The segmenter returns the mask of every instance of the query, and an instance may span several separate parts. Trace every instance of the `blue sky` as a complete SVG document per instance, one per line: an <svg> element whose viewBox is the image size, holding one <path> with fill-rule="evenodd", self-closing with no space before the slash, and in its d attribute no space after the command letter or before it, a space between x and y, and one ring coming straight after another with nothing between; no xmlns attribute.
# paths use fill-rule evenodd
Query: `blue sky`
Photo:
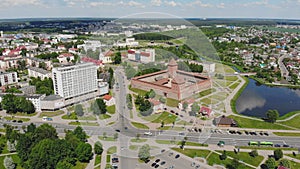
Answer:
<svg viewBox="0 0 300 169"><path fill-rule="evenodd" d="M0 0L0 18L26 18L57 17L124 17L128 15L137 16L131 14L149 12L160 12L180 17L211 18L221 17L228 18L275 18L296 19L300 19L300 0ZM163 18L169 15L161 15Z"/></svg>

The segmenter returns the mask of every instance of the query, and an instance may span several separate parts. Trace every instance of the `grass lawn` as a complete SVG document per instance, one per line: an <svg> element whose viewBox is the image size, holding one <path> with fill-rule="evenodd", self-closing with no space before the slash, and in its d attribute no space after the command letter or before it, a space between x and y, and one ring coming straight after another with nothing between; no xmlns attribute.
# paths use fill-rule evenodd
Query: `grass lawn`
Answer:
<svg viewBox="0 0 300 169"><path fill-rule="evenodd" d="M227 81L234 81L238 80L238 77L236 76L226 76L223 78Z"/></svg>
<svg viewBox="0 0 300 169"><path fill-rule="evenodd" d="M233 73L236 71L234 69L227 65L219 63L216 63L216 68L215 72L218 73Z"/></svg>
<svg viewBox="0 0 300 169"><path fill-rule="evenodd" d="M86 116L78 117L79 120L87 120L90 121L88 120L94 121L92 120L97 120L97 118L93 115L88 115L90 116Z"/></svg>
<svg viewBox="0 0 300 169"><path fill-rule="evenodd" d="M282 132L274 132L272 133L278 136L282 136L295 137L300 137L300 133L296 133Z"/></svg>
<svg viewBox="0 0 300 169"><path fill-rule="evenodd" d="M170 130L171 128L171 126L162 126L164 127L159 127L156 129L163 130Z"/></svg>
<svg viewBox="0 0 300 169"><path fill-rule="evenodd" d="M107 112L110 114L115 114L115 105L111 105L113 106L108 106L107 108Z"/></svg>
<svg viewBox="0 0 300 169"><path fill-rule="evenodd" d="M172 107L177 107L179 102L179 101L171 98L167 98L166 101L166 105Z"/></svg>
<svg viewBox="0 0 300 169"><path fill-rule="evenodd" d="M300 119L300 115L299 115L295 116L295 117L291 119L286 121L280 122L279 123L289 126L293 127L298 128L300 129L300 122L299 124Z"/></svg>
<svg viewBox="0 0 300 169"><path fill-rule="evenodd" d="M300 154L296 154L296 156L295 156L292 154L283 154L285 155L296 159L300 160Z"/></svg>
<svg viewBox="0 0 300 169"><path fill-rule="evenodd" d="M107 153L109 154L113 154L117 152L117 147L115 146L111 146L113 147L108 148Z"/></svg>
<svg viewBox="0 0 300 169"><path fill-rule="evenodd" d="M75 112L70 113L68 116L67 114L62 116L61 118L63 119L72 120L76 120L78 118Z"/></svg>
<svg viewBox="0 0 300 169"><path fill-rule="evenodd" d="M201 99L200 102L203 104L207 105L219 103L220 101L214 99L204 98L205 99Z"/></svg>
<svg viewBox="0 0 300 169"><path fill-rule="evenodd" d="M102 136L97 137L101 140L106 141L117 141L113 138L115 137L107 137L105 138Z"/></svg>
<svg viewBox="0 0 300 169"><path fill-rule="evenodd" d="M129 148L130 150L134 150L134 151L138 150L140 146L138 145L130 145Z"/></svg>
<svg viewBox="0 0 300 169"><path fill-rule="evenodd" d="M211 153L207 159L207 163L212 166L212 165L216 164L226 166L226 165L230 165L232 162L232 160L228 158L225 159L227 160L221 160L219 156L219 154L215 153ZM237 168L240 169L253 169L250 167L246 166L242 164Z"/></svg>
<svg viewBox="0 0 300 169"><path fill-rule="evenodd" d="M94 166L95 166L101 163L101 155L96 155Z"/></svg>
<svg viewBox="0 0 300 169"><path fill-rule="evenodd" d="M131 139L131 142L139 143L146 142L148 140L146 139L140 139L142 138L138 139L135 138Z"/></svg>
<svg viewBox="0 0 300 169"><path fill-rule="evenodd" d="M156 119L161 115L159 114L154 114L152 113L151 115L147 116L143 116L139 113L138 112L138 117L142 118L144 120L148 121L152 121Z"/></svg>
<svg viewBox="0 0 300 169"><path fill-rule="evenodd" d="M109 163L110 163L111 156L108 154L106 158L106 162Z"/></svg>
<svg viewBox="0 0 300 169"><path fill-rule="evenodd" d="M215 88L211 88L200 92L199 94L199 98L200 97L206 96L216 91L216 89Z"/></svg>
<svg viewBox="0 0 300 169"><path fill-rule="evenodd" d="M131 123L135 128L142 129L148 129L150 128L146 125L141 123L135 122L131 122Z"/></svg>
<svg viewBox="0 0 300 169"><path fill-rule="evenodd" d="M64 113L62 110L56 110L58 111L48 112L41 112L39 116L41 118L45 116L50 117L52 117L60 115Z"/></svg>
<svg viewBox="0 0 300 169"><path fill-rule="evenodd" d="M37 112L29 114L25 113L17 112L17 113L13 115L18 116L24 116L31 117L37 115Z"/></svg>
<svg viewBox="0 0 300 169"><path fill-rule="evenodd" d="M165 124L169 124L175 122L177 118L177 116L169 113L168 112L165 112L161 113L159 117L151 122L156 123L161 123L163 120Z"/></svg>
<svg viewBox="0 0 300 169"><path fill-rule="evenodd" d="M166 140L156 140L155 139L156 143L161 144L167 144L180 145L181 141ZM192 142L188 142L187 140L186 145L187 146L203 146L207 147L209 145L200 143Z"/></svg>
<svg viewBox="0 0 300 169"><path fill-rule="evenodd" d="M235 83L233 83L233 84L228 87L233 90L234 89L241 83L237 82Z"/></svg>
<svg viewBox="0 0 300 169"><path fill-rule="evenodd" d="M25 118L13 117L13 118L9 116L5 117L4 118L4 119L12 121L13 120L17 120L15 121L22 120L23 122L27 122L30 121L30 118Z"/></svg>
<svg viewBox="0 0 300 169"><path fill-rule="evenodd" d="M278 120L283 120L292 116L296 114L300 114L300 111L292 111L294 112L290 112L284 115L279 117Z"/></svg>
<svg viewBox="0 0 300 169"><path fill-rule="evenodd" d="M227 155L233 158L235 158L239 159L239 160L254 166L258 166L264 158L265 157L261 156L260 155L254 158L255 157L250 156L248 152L241 152L237 154L236 154L232 151L227 151ZM222 151L218 152L221 153L222 153Z"/></svg>
<svg viewBox="0 0 300 169"><path fill-rule="evenodd" d="M100 125L96 122L79 122L73 121L68 123L70 124L68 125L78 125L91 126L98 126Z"/></svg>
<svg viewBox="0 0 300 169"><path fill-rule="evenodd" d="M100 120L102 120L110 118L111 116L107 114L100 114L99 117Z"/></svg>
<svg viewBox="0 0 300 169"><path fill-rule="evenodd" d="M145 95L147 92L147 91L135 88L129 88L130 90L140 95L145 96Z"/></svg>
<svg viewBox="0 0 300 169"><path fill-rule="evenodd" d="M233 118L238 124L239 127L242 128L248 128L265 129L273 129L286 130L290 130L292 129L276 124L275 122L275 124L263 121L251 119L241 117L232 115L230 115L229 118Z"/></svg>
<svg viewBox="0 0 300 169"><path fill-rule="evenodd" d="M206 158L210 152L209 150L205 150L193 149L185 149L183 150L179 148L172 148L172 150L173 150L188 156L189 157L193 158L196 157L201 157Z"/></svg>
<svg viewBox="0 0 300 169"><path fill-rule="evenodd" d="M278 149L285 150L299 150L296 148L288 148L284 147L278 148L280 147L274 147L260 146L261 147L255 146L239 146L240 149L250 149L254 150L252 149L263 150L274 150Z"/></svg>

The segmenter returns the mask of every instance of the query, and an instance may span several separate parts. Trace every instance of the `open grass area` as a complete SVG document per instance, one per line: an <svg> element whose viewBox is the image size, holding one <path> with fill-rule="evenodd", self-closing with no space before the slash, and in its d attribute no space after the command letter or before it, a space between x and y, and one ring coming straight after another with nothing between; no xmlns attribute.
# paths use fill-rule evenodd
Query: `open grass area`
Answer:
<svg viewBox="0 0 300 169"><path fill-rule="evenodd" d="M237 146L241 149L250 149L255 150L253 149L260 150L274 150L278 149L285 150L290 150L294 151L292 150L297 150L297 148L293 148L279 147L274 147L262 146L258 147L260 146Z"/></svg>
<svg viewBox="0 0 300 169"><path fill-rule="evenodd" d="M237 82L233 83L233 84L228 87L233 90L238 86L240 82Z"/></svg>
<svg viewBox="0 0 300 169"><path fill-rule="evenodd" d="M64 113L62 110L56 110L58 111L48 112L41 112L39 116L41 118L45 116L50 117L54 117L60 115Z"/></svg>
<svg viewBox="0 0 300 169"><path fill-rule="evenodd" d="M300 160L300 154L296 154L296 156L295 156L292 154L283 154L285 155L296 159Z"/></svg>
<svg viewBox="0 0 300 169"><path fill-rule="evenodd" d="M212 88L199 92L199 97L207 96L208 95L216 91L216 89L215 88Z"/></svg>
<svg viewBox="0 0 300 169"><path fill-rule="evenodd" d="M271 123L263 121L252 119L242 117L233 115L231 115L228 117L233 119L237 122L239 127L244 128L248 128L265 129L270 129L287 130L291 130L290 128L276 124L277 123Z"/></svg>
<svg viewBox="0 0 300 169"><path fill-rule="evenodd" d="M274 132L272 133L278 136L282 136L293 137L300 137L300 133L294 133L290 132L292 133L286 132Z"/></svg>
<svg viewBox="0 0 300 169"><path fill-rule="evenodd" d="M300 130L300 122L299 124L300 119L300 115L298 115L296 116L291 119L286 121L280 122L279 123L289 126L296 128L299 128Z"/></svg>
<svg viewBox="0 0 300 169"><path fill-rule="evenodd" d="M26 118L14 117L8 116L3 118L10 121L17 120L15 121L23 120L21 121L26 122L30 121L30 118Z"/></svg>
<svg viewBox="0 0 300 169"><path fill-rule="evenodd" d="M106 141L115 141L117 140L113 138L115 137L108 137L108 136L104 138L103 136L102 136L97 137L101 140Z"/></svg>
<svg viewBox="0 0 300 169"><path fill-rule="evenodd" d="M221 102L215 99L205 98L200 100L201 104L209 105L218 103Z"/></svg>
<svg viewBox="0 0 300 169"><path fill-rule="evenodd" d="M134 91L132 92L139 94L137 95L141 95L144 96L147 92L147 91L135 88L130 88L129 86L129 90Z"/></svg>
<svg viewBox="0 0 300 169"><path fill-rule="evenodd" d="M170 130L171 128L171 126L166 126L166 125L162 127L158 127L157 129L162 130Z"/></svg>
<svg viewBox="0 0 300 169"><path fill-rule="evenodd" d="M135 122L131 122L131 123L135 128L142 129L148 129L150 128L146 125L141 123Z"/></svg>
<svg viewBox="0 0 300 169"><path fill-rule="evenodd" d="M152 121L156 119L160 116L160 114L156 114L152 113L151 115L147 116L143 116L139 113L138 112L138 117L142 118L144 120L148 121Z"/></svg>
<svg viewBox="0 0 300 169"><path fill-rule="evenodd" d="M234 81L238 80L238 77L236 76L226 76L223 78L227 81Z"/></svg>
<svg viewBox="0 0 300 169"><path fill-rule="evenodd" d="M167 98L166 101L166 105L172 107L177 107L179 102L178 100L170 98Z"/></svg>
<svg viewBox="0 0 300 169"><path fill-rule="evenodd" d="M243 78L245 82L244 84L238 91L231 100L230 105L233 112L234 113L238 113L236 110L236 102L239 97L244 90L247 86L249 82L249 79L245 77L241 77Z"/></svg>
<svg viewBox="0 0 300 169"><path fill-rule="evenodd" d="M140 146L138 145L131 145L130 144L129 149L134 151L138 150Z"/></svg>
<svg viewBox="0 0 300 169"><path fill-rule="evenodd" d="M107 106L107 112L110 114L115 114L115 105L111 105L113 106Z"/></svg>
<svg viewBox="0 0 300 169"><path fill-rule="evenodd" d="M109 163L110 163L111 160L111 156L108 154L106 157L106 162Z"/></svg>
<svg viewBox="0 0 300 169"><path fill-rule="evenodd" d="M111 116L107 114L101 114L100 116L99 114L99 119L102 120L110 118Z"/></svg>
<svg viewBox="0 0 300 169"><path fill-rule="evenodd" d="M216 65L215 69L216 67L215 72L218 73L229 73L230 74L235 72L235 70L229 66L224 64L218 63L216 63Z"/></svg>
<svg viewBox="0 0 300 169"><path fill-rule="evenodd" d="M172 150L176 151L185 155L192 158L196 157L200 157L205 158L209 155L210 151L208 150L191 149L187 149L185 148L184 150L179 148L172 148Z"/></svg>
<svg viewBox="0 0 300 169"><path fill-rule="evenodd" d="M94 121L92 120L97 120L97 118L93 115L88 115L90 116L86 116L78 117L79 120L87 120L90 121L88 120Z"/></svg>
<svg viewBox="0 0 300 169"><path fill-rule="evenodd" d="M78 118L75 112L70 113L68 116L67 114L62 116L61 118L63 119L70 120L77 120Z"/></svg>
<svg viewBox="0 0 300 169"><path fill-rule="evenodd" d="M224 159L226 160L221 160L219 156L219 154L215 153L211 153L207 159L207 163L212 166L212 165L216 164L226 166L231 164L233 160L232 160L228 158ZM252 168L242 164L236 169L252 169Z"/></svg>
<svg viewBox="0 0 300 169"><path fill-rule="evenodd" d="M100 125L96 122L81 122L73 121L68 123L70 124L68 125L77 125L90 126L98 126Z"/></svg>
<svg viewBox="0 0 300 169"><path fill-rule="evenodd" d="M146 142L148 140L146 139L140 139L142 138L138 139L135 138L131 139L131 142L139 143Z"/></svg>
<svg viewBox="0 0 300 169"><path fill-rule="evenodd" d="M107 153L109 154L113 154L117 152L117 147L115 146L111 146L113 147L108 148Z"/></svg>
<svg viewBox="0 0 300 169"><path fill-rule="evenodd" d="M254 166L259 166L259 165L264 158L264 157L260 155L256 157L254 157L250 156L248 152L240 152L236 154L235 152L231 151L226 151L227 155L233 158L239 159L239 160ZM221 153L222 153L222 151L218 152Z"/></svg>
<svg viewBox="0 0 300 169"><path fill-rule="evenodd" d="M101 163L101 155L96 155L94 166L95 166Z"/></svg>
<svg viewBox="0 0 300 169"><path fill-rule="evenodd" d="M288 118L296 114L299 114L300 116L300 111L292 111L294 112L290 112L284 115L279 117L278 120L283 120Z"/></svg>
<svg viewBox="0 0 300 169"><path fill-rule="evenodd" d="M180 145L181 141L175 140L177 141L171 140L155 140L156 143L161 144L169 144L176 145ZM185 145L188 146L200 146L204 147L202 146L206 147L209 145L200 143L192 142L187 141Z"/></svg>
<svg viewBox="0 0 300 169"><path fill-rule="evenodd" d="M88 163L82 163L78 161L77 161L75 166L71 168L74 169L85 169L87 167Z"/></svg>
<svg viewBox="0 0 300 169"><path fill-rule="evenodd" d="M175 122L177 118L177 116L169 113L168 112L165 112L161 113L159 117L151 122L156 123L161 123L163 120L164 124L169 124Z"/></svg>
<svg viewBox="0 0 300 169"><path fill-rule="evenodd" d="M18 116L22 116L31 117L37 115L37 112L29 114L25 113L17 112L17 113L13 115Z"/></svg>

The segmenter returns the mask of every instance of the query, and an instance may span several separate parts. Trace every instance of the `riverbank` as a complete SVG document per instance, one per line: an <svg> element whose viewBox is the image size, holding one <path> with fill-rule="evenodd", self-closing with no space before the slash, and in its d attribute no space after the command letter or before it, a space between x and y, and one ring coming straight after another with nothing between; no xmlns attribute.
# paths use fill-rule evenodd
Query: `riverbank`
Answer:
<svg viewBox="0 0 300 169"><path fill-rule="evenodd" d="M249 79L245 77L242 77L245 81L244 85L243 85L231 100L230 103L231 108L233 113L235 114L239 114L236 110L236 102L239 97L244 90L247 86L249 82Z"/></svg>
<svg viewBox="0 0 300 169"><path fill-rule="evenodd" d="M259 84L268 86L273 87L286 87L292 89L300 89L300 85L283 84L277 83L268 83L261 79L262 78L257 78L253 76L250 76L248 77L254 80L259 83Z"/></svg>

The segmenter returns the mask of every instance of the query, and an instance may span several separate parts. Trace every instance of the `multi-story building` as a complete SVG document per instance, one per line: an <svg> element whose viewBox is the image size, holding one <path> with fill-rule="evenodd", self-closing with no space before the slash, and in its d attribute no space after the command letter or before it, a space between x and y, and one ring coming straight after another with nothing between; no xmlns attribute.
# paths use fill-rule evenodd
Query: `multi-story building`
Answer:
<svg viewBox="0 0 300 169"><path fill-rule="evenodd" d="M97 75L97 66L92 63L82 63L74 65L61 67L57 67L52 69L52 76L54 87L55 94L60 95L60 96L65 98L66 99L70 99L72 98L90 94L91 93L97 92L98 88Z"/></svg>
<svg viewBox="0 0 300 169"><path fill-rule="evenodd" d="M11 84L16 83L18 82L17 77L17 73L15 72L0 72L0 86L8 85Z"/></svg>
<svg viewBox="0 0 300 169"><path fill-rule="evenodd" d="M39 77L43 80L46 78L51 78L51 72L37 67L29 67L28 70L28 75L29 77L33 77L37 78Z"/></svg>
<svg viewBox="0 0 300 169"><path fill-rule="evenodd" d="M144 51L136 50L138 51L131 49L129 51L128 49L128 54L127 56L129 60L133 60L139 62L145 63L154 62L155 60L155 49L147 49Z"/></svg>

